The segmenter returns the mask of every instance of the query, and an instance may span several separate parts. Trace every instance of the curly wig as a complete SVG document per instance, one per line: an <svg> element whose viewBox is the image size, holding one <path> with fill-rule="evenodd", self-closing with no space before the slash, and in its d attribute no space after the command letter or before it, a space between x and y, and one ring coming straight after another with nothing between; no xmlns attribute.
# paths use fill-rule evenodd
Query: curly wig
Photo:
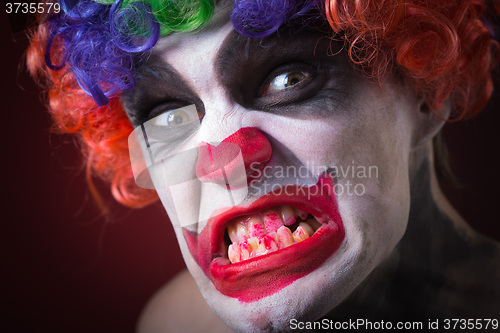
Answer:
<svg viewBox="0 0 500 333"><path fill-rule="evenodd" d="M216 5L210 0L115 0L79 0L73 7L61 0L65 12L41 25L34 34L27 55L28 68L34 77L44 83L48 98L48 106L58 131L77 134L86 160L88 181L95 175L110 183L113 196L122 204L132 207L142 207L158 199L154 191L142 189L135 185L129 160L127 139L133 128L120 103L120 93L133 87L135 71L145 60L159 38L175 32L191 32L200 29L211 20ZM497 62L497 45L483 14L488 5L485 0L325 0L300 1L286 0L235 0L231 21L236 31L242 35L254 38L264 38L284 26L306 26L319 21L329 26L331 38L343 39L350 60L369 78L380 80L389 72L398 72L421 95L433 110L439 110L445 101L450 100L453 108L453 120L472 117L484 107L492 92L491 71Z"/></svg>

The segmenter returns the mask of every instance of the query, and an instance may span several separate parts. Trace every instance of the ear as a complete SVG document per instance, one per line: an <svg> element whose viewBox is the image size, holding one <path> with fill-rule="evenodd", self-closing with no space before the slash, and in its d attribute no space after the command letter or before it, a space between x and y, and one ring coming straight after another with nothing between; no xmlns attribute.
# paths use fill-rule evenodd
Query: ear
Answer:
<svg viewBox="0 0 500 333"><path fill-rule="evenodd" d="M413 114L413 127L412 148L417 148L429 142L441 129L450 116L451 110L451 104L449 100L444 102L439 110L432 109L423 98L419 98L416 104L417 109Z"/></svg>

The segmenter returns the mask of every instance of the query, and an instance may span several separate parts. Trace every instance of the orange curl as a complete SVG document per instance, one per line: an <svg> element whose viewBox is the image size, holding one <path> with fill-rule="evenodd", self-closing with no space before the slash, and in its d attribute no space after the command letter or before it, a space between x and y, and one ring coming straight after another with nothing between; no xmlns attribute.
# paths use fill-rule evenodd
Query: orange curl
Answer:
<svg viewBox="0 0 500 333"><path fill-rule="evenodd" d="M86 161L86 177L91 192L101 208L106 209L91 179L96 176L111 184L111 193L117 201L127 206L139 208L147 205L157 200L156 191L142 189L137 186L133 177L129 158L128 145L128 137L133 128L118 98L111 99L108 105L99 108L92 98L82 91L71 72L66 68L55 71L48 69L44 61L44 55L48 32L45 25L41 25L38 30L32 38L32 42L27 52L27 66L33 77L42 82L42 86L46 90L49 101L48 109L52 116L57 130L63 133L71 133L76 134Z"/></svg>
<svg viewBox="0 0 500 333"><path fill-rule="evenodd" d="M485 105L492 93L491 69L498 63L498 44L492 40L490 32L481 19L485 5L483 0L325 0L326 17L333 31L345 40L349 57L361 68L366 76L380 80L393 68L400 72L432 109L439 110L447 99L451 100L455 111L454 120L471 117L478 113ZM46 25L40 25L28 50L27 57L28 68L34 77L42 83L48 94L49 108L57 128L62 132L77 134L86 160L86 175L92 192L96 192L91 180L96 175L111 183L111 192L116 200L129 207L141 207L157 200L156 192L136 187L129 160L128 137L132 130L131 124L118 99L111 99L108 105L98 108L93 99L84 93L78 85L73 75L67 68L54 72L45 66L44 57L48 34ZM57 63L58 50L63 49L60 41L54 40L52 60Z"/></svg>
<svg viewBox="0 0 500 333"><path fill-rule="evenodd" d="M442 1L408 0L326 0L325 7L328 22L335 33L342 36L347 44L348 54L352 61L360 66L365 74L376 79L380 79L387 74L387 69L394 67L404 75L416 92L421 94L432 109L439 110L444 102L450 98L455 112L453 120L472 117L482 109L492 94L491 70L498 62L497 43L491 39L491 33L481 19L485 5L484 0L452 0Z"/></svg>

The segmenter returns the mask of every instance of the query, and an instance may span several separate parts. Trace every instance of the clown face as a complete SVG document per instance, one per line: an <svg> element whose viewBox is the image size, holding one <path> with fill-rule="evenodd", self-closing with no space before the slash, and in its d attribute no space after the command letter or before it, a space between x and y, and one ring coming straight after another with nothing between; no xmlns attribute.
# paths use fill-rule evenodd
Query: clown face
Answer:
<svg viewBox="0 0 500 333"><path fill-rule="evenodd" d="M298 32L286 30L263 39L244 38L234 31L226 12L220 11L209 26L197 34L168 36L160 40L148 62L141 68L135 89L123 95L124 106L137 129L133 141L142 153L149 177L172 221L185 262L208 304L233 329L242 331L281 330L288 328L291 319L314 320L329 312L352 292L370 272L388 257L405 232L409 211L409 180L411 153L417 144L416 133L420 133L417 118L422 103L413 92L395 79L388 79L381 86L359 76L347 58L340 42L329 39L315 31L304 29Z"/></svg>

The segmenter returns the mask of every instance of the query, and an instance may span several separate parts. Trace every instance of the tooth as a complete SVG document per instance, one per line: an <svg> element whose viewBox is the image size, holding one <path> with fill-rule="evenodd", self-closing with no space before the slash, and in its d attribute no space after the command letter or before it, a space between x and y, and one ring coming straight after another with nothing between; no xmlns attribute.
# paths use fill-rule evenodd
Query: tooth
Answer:
<svg viewBox="0 0 500 333"><path fill-rule="evenodd" d="M241 243L239 243L239 246L241 250L241 260L245 260L250 258L251 252L250 246L245 242Z"/></svg>
<svg viewBox="0 0 500 333"><path fill-rule="evenodd" d="M235 263L241 261L241 251L240 247L238 243L233 244L229 245L228 252L228 256L231 263Z"/></svg>
<svg viewBox="0 0 500 333"><path fill-rule="evenodd" d="M237 231L237 225L233 224L235 223L230 223L227 228L227 229L229 235L229 237L233 244L238 242Z"/></svg>
<svg viewBox="0 0 500 333"><path fill-rule="evenodd" d="M242 222L237 225L237 233L236 231L237 241L240 242L244 242L250 237L249 234L248 230L244 223Z"/></svg>
<svg viewBox="0 0 500 333"><path fill-rule="evenodd" d="M265 236L263 237L258 239L258 248L259 252L263 254L266 253L267 249L266 248Z"/></svg>
<svg viewBox="0 0 500 333"><path fill-rule="evenodd" d="M277 230L282 226L283 226L283 221L277 213L273 211L269 211L265 213L264 214L264 219L265 227L268 233L273 232Z"/></svg>
<svg viewBox="0 0 500 333"><path fill-rule="evenodd" d="M266 235L258 239L258 247L259 251L263 254L275 251L279 249L278 246L278 239L276 231Z"/></svg>
<svg viewBox="0 0 500 333"><path fill-rule="evenodd" d="M278 232L272 232L268 234L270 238L271 237L276 243L279 243L279 239L277 233Z"/></svg>
<svg viewBox="0 0 500 333"><path fill-rule="evenodd" d="M281 213L284 224L284 225L288 226L294 223L295 223L296 220L295 213L292 207L286 205L282 207L282 209Z"/></svg>
<svg viewBox="0 0 500 333"><path fill-rule="evenodd" d="M233 243L246 241L249 237L248 230L246 226L247 224L246 219L248 218L244 217L243 218L239 218L236 220L232 222L227 226L227 230L229 235L229 237Z"/></svg>
<svg viewBox="0 0 500 333"><path fill-rule="evenodd" d="M279 249L278 242L279 244L279 239L277 233L278 232L273 232L266 235L267 248L271 250L271 251L275 251Z"/></svg>
<svg viewBox="0 0 500 333"><path fill-rule="evenodd" d="M296 214L303 220L305 220L307 218L308 214L308 213L305 212L300 210L300 209L295 208Z"/></svg>
<svg viewBox="0 0 500 333"><path fill-rule="evenodd" d="M247 240L248 246L249 244L250 257L252 257L260 255L259 250L258 242L258 238L256 237L252 237Z"/></svg>
<svg viewBox="0 0 500 333"><path fill-rule="evenodd" d="M293 236L291 231L288 227L283 226L278 229L277 234L279 239L280 247L280 248L284 248L294 244Z"/></svg>
<svg viewBox="0 0 500 333"><path fill-rule="evenodd" d="M306 222L302 222L298 224L300 225L298 226L302 226L307 232L309 236L312 236L314 233L314 231L310 224Z"/></svg>
<svg viewBox="0 0 500 333"><path fill-rule="evenodd" d="M310 237L306 229L301 225L299 225L295 231L293 233L293 238L296 242L300 242Z"/></svg>
<svg viewBox="0 0 500 333"><path fill-rule="evenodd" d="M309 214L298 209L286 205L281 207L281 211L277 208L258 214L238 218L228 225L227 230L230 238L233 243L228 248L228 257L231 263L235 263L276 251L302 241L312 236L321 225L316 219L309 219L305 222L300 222L296 230L292 233L290 229L284 225L284 221L289 224L296 223L296 215L301 219L306 219Z"/></svg>
<svg viewBox="0 0 500 333"><path fill-rule="evenodd" d="M264 235L267 234L264 224L260 218L261 217L251 217L248 221L248 233L250 237L259 237Z"/></svg>

